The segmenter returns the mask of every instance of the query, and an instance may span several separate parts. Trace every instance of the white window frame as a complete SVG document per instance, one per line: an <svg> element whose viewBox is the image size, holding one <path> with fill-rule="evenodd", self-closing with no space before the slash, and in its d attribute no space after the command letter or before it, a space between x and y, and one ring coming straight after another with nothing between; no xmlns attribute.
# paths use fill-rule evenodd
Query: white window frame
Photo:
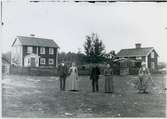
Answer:
<svg viewBox="0 0 167 119"><path fill-rule="evenodd" d="M27 53L32 53L33 51L33 47L29 46L27 48Z"/></svg>
<svg viewBox="0 0 167 119"><path fill-rule="evenodd" d="M154 58L155 57L155 53L153 52L151 52L151 58Z"/></svg>
<svg viewBox="0 0 167 119"><path fill-rule="evenodd" d="M138 56L140 57L136 57L136 60L142 60L142 57Z"/></svg>
<svg viewBox="0 0 167 119"><path fill-rule="evenodd" d="M40 64L46 64L46 58L40 58Z"/></svg>
<svg viewBox="0 0 167 119"><path fill-rule="evenodd" d="M40 50L40 54L45 54L45 47L41 47Z"/></svg>
<svg viewBox="0 0 167 119"><path fill-rule="evenodd" d="M49 64L53 64L52 65L54 64L54 59L53 58L49 58ZM51 61L53 62L50 62Z"/></svg>
<svg viewBox="0 0 167 119"><path fill-rule="evenodd" d="M49 48L49 54L54 54L54 48Z"/></svg>
<svg viewBox="0 0 167 119"><path fill-rule="evenodd" d="M155 62L151 62L151 69L155 69Z"/></svg>

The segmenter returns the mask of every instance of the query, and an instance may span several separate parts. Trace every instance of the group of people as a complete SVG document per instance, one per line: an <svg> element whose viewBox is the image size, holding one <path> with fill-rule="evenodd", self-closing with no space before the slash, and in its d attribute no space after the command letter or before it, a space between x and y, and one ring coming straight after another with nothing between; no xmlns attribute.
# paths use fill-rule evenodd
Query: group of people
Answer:
<svg viewBox="0 0 167 119"><path fill-rule="evenodd" d="M75 63L73 62L71 67L69 68L68 69L64 62L63 62L59 65L58 69L58 73L60 81L60 90L63 91L67 90L72 91L78 91L79 89L79 82L78 69ZM150 86L150 81L152 81L151 75L148 68L147 69L145 63L142 63L140 70L139 68L138 79L135 84L137 84L134 86L138 89L139 93L148 93L148 90ZM104 73L103 73L105 81L104 86L104 92L107 93L113 93L114 91L113 73L113 69L110 64L107 64L105 70L104 68ZM100 69L98 65L99 64L95 64L92 68L90 72L90 79L92 82L92 92L97 92L99 91L99 87L98 82L100 73Z"/></svg>
<svg viewBox="0 0 167 119"><path fill-rule="evenodd" d="M72 91L78 91L79 89L79 82L78 69L75 63L73 62L71 67L68 69L66 65L65 65L63 61L59 66L58 68L58 72L60 83L60 90L63 91L67 90ZM110 65L111 64L107 64L107 68L104 71L105 81L104 92L108 93L112 93L113 91L113 71ZM93 66L90 73L90 79L92 82L92 92L98 92L99 90L98 79L99 81L100 70L99 66L97 64Z"/></svg>

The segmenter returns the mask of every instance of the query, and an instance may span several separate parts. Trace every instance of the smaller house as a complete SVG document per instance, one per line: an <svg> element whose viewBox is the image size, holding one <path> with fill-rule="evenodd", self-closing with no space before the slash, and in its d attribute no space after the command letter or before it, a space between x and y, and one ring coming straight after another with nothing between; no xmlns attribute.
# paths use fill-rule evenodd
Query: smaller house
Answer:
<svg viewBox="0 0 167 119"><path fill-rule="evenodd" d="M4 56L2 56L2 73L5 74L9 74L10 68L10 60Z"/></svg>
<svg viewBox="0 0 167 119"><path fill-rule="evenodd" d="M29 37L21 36L17 36L14 41L12 45L11 56L11 64L16 66L25 67L56 67L58 63L58 48L59 48L57 44L56 44L54 40L50 39L40 38L38 38L34 36Z"/></svg>
<svg viewBox="0 0 167 119"><path fill-rule="evenodd" d="M139 66L140 68L141 62L139 61L134 59L122 58L118 58L120 59L115 59L114 62L113 61L115 67L114 68L114 69L117 75L118 74L122 75L133 74L137 74L138 72Z"/></svg>
<svg viewBox="0 0 167 119"><path fill-rule="evenodd" d="M157 70L158 66L158 56L159 56L155 49L152 47L141 47L141 45L142 44L138 43L134 45L137 47L133 48L125 49L120 50L117 54L117 58L119 59L121 58L125 58L131 60L133 60L141 64L141 62L145 62L146 63L146 67L150 69L152 71L153 71Z"/></svg>

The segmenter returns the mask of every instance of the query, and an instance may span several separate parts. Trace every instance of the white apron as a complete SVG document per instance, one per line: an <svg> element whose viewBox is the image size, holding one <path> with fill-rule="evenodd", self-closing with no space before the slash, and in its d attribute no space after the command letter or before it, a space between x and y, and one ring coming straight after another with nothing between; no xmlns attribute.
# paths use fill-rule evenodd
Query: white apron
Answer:
<svg viewBox="0 0 167 119"><path fill-rule="evenodd" d="M79 90L79 83L78 72L77 67L70 67L70 69L69 69L71 73L70 74L68 78L67 79L67 85L66 89L69 90Z"/></svg>

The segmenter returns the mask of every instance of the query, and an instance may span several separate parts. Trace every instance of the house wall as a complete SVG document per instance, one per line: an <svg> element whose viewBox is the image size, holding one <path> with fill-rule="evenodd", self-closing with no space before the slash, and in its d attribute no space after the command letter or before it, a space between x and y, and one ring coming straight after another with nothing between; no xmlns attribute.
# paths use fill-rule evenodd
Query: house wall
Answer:
<svg viewBox="0 0 167 119"><path fill-rule="evenodd" d="M147 55L148 59L148 68L152 70L156 70L158 67L158 55L155 51L154 49L151 53L149 53L148 57ZM154 62L155 64L155 69L152 69L151 64L151 62ZM155 55L154 54L154 58L151 58L151 54L153 51Z"/></svg>
<svg viewBox="0 0 167 119"><path fill-rule="evenodd" d="M11 64L16 64L18 66L22 66L22 46L20 45L20 41L16 39L16 41L14 45L12 46L11 51Z"/></svg>
<svg viewBox="0 0 167 119"><path fill-rule="evenodd" d="M40 48L42 47L38 46L30 46L33 47L33 53L35 54L39 54L37 55L41 57L39 58L45 58L46 59L46 63L44 64L40 64L40 59L39 62L39 66L50 66L53 67L51 66L55 67L57 63L55 62L57 62L56 57L57 59L57 48L54 48L54 54L49 54L49 47L45 47L45 54L40 54ZM29 46L23 46L23 59L24 61L24 57L27 55L29 55L29 53L27 53L27 47ZM54 60L54 64L49 64L49 58L53 58ZM22 62L23 64L24 67L24 62Z"/></svg>
<svg viewBox="0 0 167 119"><path fill-rule="evenodd" d="M146 57L144 56L142 56L142 61L145 62L146 61Z"/></svg>

